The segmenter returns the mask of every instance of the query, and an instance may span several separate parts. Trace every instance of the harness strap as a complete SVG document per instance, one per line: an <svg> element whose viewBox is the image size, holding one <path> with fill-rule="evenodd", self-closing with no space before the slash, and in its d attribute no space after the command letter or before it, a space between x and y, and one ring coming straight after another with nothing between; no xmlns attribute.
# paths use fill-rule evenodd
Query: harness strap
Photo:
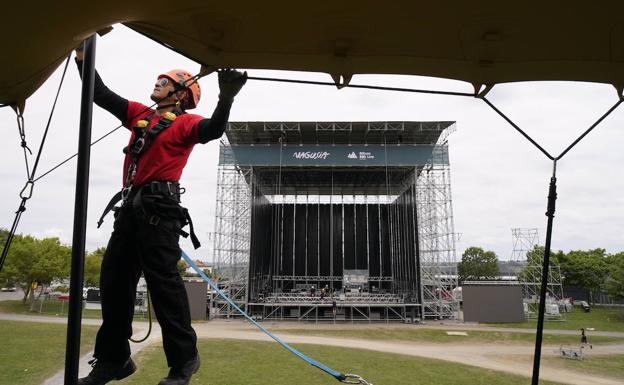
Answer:
<svg viewBox="0 0 624 385"><path fill-rule="evenodd" d="M156 214L151 214L146 211L143 205L143 200L142 193L143 189L139 189L132 201L132 204L135 209L139 210L150 225L157 226L178 234L186 238L190 235L191 241L195 249L196 249L202 246L194 230L194 227L191 216L186 208L179 206L182 215L187 222L182 224L183 228L188 222L189 228L189 233L173 225L168 221L162 221L160 216Z"/></svg>
<svg viewBox="0 0 624 385"><path fill-rule="evenodd" d="M177 116L183 112L175 111L172 113L165 113L153 127L149 130L149 123L152 119L155 113L153 112L143 119L138 121L137 126L133 127L134 137L133 143L123 149L123 152L127 154L131 154L131 160L127 172L126 178L124 182L124 187L129 187L133 182L137 171L139 159L149 148L158 135L170 127ZM141 121L143 125L138 125Z"/></svg>
<svg viewBox="0 0 624 385"><path fill-rule="evenodd" d="M194 230L194 226L189 212L186 208L176 205L186 222L182 223L182 227L188 224L190 232L188 233L170 222L161 220L161 216L156 214L152 214L145 209L143 193L147 188L151 194L167 195L168 194L175 197L178 202L180 190L178 183L166 182L159 182L155 181L137 189L132 199L131 205L136 210L141 213L143 218L151 225L160 227L167 230L178 234L186 238L190 235L191 241L195 249L202 246ZM123 199L124 189L113 196L107 205L98 222L98 229L101 225L105 217L110 211L114 211L120 208L114 206Z"/></svg>
<svg viewBox="0 0 624 385"><path fill-rule="evenodd" d="M120 201L122 200L122 191L119 191L112 197L102 213L100 218L97 223L97 228L100 228L106 216L110 211L114 211L116 209L115 205Z"/></svg>
<svg viewBox="0 0 624 385"><path fill-rule="evenodd" d="M202 246L201 245L201 244L195 233L193 223L190 215L187 208L183 208L183 213L189 225L189 226L191 241L195 249L197 249Z"/></svg>

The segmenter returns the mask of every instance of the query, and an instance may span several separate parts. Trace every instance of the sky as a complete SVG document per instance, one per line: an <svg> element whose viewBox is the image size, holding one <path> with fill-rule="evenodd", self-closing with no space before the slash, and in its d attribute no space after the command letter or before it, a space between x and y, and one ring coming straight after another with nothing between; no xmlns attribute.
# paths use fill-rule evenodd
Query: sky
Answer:
<svg viewBox="0 0 624 385"><path fill-rule="evenodd" d="M552 163L483 102L478 99L381 91L264 82L250 80L236 98L230 116L232 121L456 121L456 129L449 138L454 225L458 238L456 255L458 260L466 247L476 246L495 251L501 260L509 259L513 246L511 228L537 228L542 245L545 237L548 185L552 172ZM552 243L553 250L605 248L610 253L624 251L622 236L624 228L624 150L624 107L620 107L557 164L558 196ZM603 84L571 82L523 82L495 86L487 97L552 154L558 154L616 102L618 97L614 87ZM200 65L118 24L112 32L98 39L96 67L108 87L128 99L150 104L149 96L157 75L174 68L184 68L196 74ZM39 181L22 217L18 232L43 237L54 236L71 245L76 171L75 159ZM182 239L181 247L196 258L211 262L214 224L218 153L218 140L205 145L195 147L180 182L188 189L182 202L190 211L203 247L194 251L189 240ZM121 186L123 153L129 133L122 128L92 148L87 235L87 251L106 245L112 228L112 216L97 230L96 222L109 199ZM39 168L39 175L77 150L80 93L80 79L72 59L63 87ZM0 226L7 228L11 225L26 175L14 111L4 107L0 112L0 128L5 133L0 144L0 176L3 187L0 191ZM61 76L60 67L37 92L28 99L24 116L28 143L33 152L37 150ZM471 84L453 80L411 76L356 75L351 83L440 90L472 92ZM194 112L209 118L217 101L218 89L216 73L201 79L202 101ZM247 69L250 75L257 76L330 81L328 74ZM119 125L114 117L98 107L94 107L93 139Z"/></svg>

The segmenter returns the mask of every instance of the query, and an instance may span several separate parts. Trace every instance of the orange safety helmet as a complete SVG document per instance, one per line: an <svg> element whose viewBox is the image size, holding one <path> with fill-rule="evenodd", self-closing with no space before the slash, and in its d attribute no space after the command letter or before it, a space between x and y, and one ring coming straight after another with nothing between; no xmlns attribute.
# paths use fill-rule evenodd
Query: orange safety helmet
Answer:
<svg viewBox="0 0 624 385"><path fill-rule="evenodd" d="M192 109L196 107L201 97L201 89L196 79L190 80L194 76L187 71L182 69L174 69L159 75L158 79L165 77L168 78L180 87L180 88L188 90L189 96L188 94L182 104L184 109Z"/></svg>

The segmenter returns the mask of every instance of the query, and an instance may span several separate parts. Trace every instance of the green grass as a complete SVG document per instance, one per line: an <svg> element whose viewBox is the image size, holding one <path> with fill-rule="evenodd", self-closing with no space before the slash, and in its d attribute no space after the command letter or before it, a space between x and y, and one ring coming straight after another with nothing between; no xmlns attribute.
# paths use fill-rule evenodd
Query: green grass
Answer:
<svg viewBox="0 0 624 385"><path fill-rule="evenodd" d="M573 360L556 357L549 357L543 358L543 362L549 365L563 368L567 370L575 370L602 376L605 375L622 379L624 378L624 355L592 355L590 350L583 360Z"/></svg>
<svg viewBox="0 0 624 385"><path fill-rule="evenodd" d="M43 301L41 308L38 301L34 307L34 311L30 311L31 306L30 303L23 304L21 300L7 300L5 301L0 301L0 312L31 315L54 316L67 317L68 309L68 302L64 302L53 300ZM96 319L101 318L101 310L97 309L83 309L83 318ZM135 319L140 320L147 319L147 316L140 314L135 314Z"/></svg>
<svg viewBox="0 0 624 385"><path fill-rule="evenodd" d="M593 355L591 350L588 347L585 351L585 355L583 360L574 360L550 355L542 356L542 364L552 368L557 368L571 371L582 372L586 374L595 375L601 377L624 378L624 355ZM532 357L519 355L509 355L508 358L513 358L514 361L521 363L528 363L532 362Z"/></svg>
<svg viewBox="0 0 624 385"><path fill-rule="evenodd" d="M566 321L560 321L544 322L544 328L547 329L577 330L581 328L595 328L596 331L603 331L624 332L624 307L604 307L593 306L590 313L584 313L579 307L575 307L573 312L566 313ZM529 320L521 323L513 323L487 324L491 326L515 328L536 328L536 320Z"/></svg>
<svg viewBox="0 0 624 385"><path fill-rule="evenodd" d="M301 351L337 370L359 374L376 385L405 385L410 384L445 385L525 385L530 381L528 378L490 370L436 360L362 350L311 345L298 345ZM231 385L235 384L256 385L334 385L338 383L334 378L307 364L274 343L251 341L201 340L198 345L203 364L202 368L193 378L190 384L213 385ZM140 352L138 358L139 371L121 384L125 385L133 385L156 384L167 372L166 364L161 346L155 345ZM555 383L549 382L540 382L544 385Z"/></svg>
<svg viewBox="0 0 624 385"><path fill-rule="evenodd" d="M10 321L0 321L0 339L2 346L0 350L0 385L39 385L46 379L62 368L64 364L66 335L66 325ZM81 350L84 354L93 347L97 328L92 326L82 326Z"/></svg>
<svg viewBox="0 0 624 385"><path fill-rule="evenodd" d="M535 338L534 334L505 332L476 331L470 330L466 331L468 336L448 336L445 330L416 328L412 329L396 329L380 327L362 329L278 329L273 331L280 333L334 337L367 339L372 340L391 340L415 342L443 343L452 344L470 343L515 344L534 344ZM544 334L543 339L544 344L558 345L563 344L580 344L580 336L570 335L556 335ZM594 344L624 342L624 338L590 336L590 341Z"/></svg>

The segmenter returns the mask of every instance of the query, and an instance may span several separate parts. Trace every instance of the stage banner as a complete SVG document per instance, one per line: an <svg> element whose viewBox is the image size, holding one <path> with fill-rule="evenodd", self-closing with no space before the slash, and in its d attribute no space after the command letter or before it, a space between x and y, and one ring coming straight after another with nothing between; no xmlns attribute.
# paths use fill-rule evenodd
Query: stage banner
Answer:
<svg viewBox="0 0 624 385"><path fill-rule="evenodd" d="M331 146L325 145L315 146L311 145L295 146L264 145L260 146L244 145L233 145L231 149L233 156L227 156L223 153L228 150L221 149L220 164L234 164L250 166L384 166L421 166L427 164L449 164L447 146L438 146L433 157L435 145L405 145Z"/></svg>

